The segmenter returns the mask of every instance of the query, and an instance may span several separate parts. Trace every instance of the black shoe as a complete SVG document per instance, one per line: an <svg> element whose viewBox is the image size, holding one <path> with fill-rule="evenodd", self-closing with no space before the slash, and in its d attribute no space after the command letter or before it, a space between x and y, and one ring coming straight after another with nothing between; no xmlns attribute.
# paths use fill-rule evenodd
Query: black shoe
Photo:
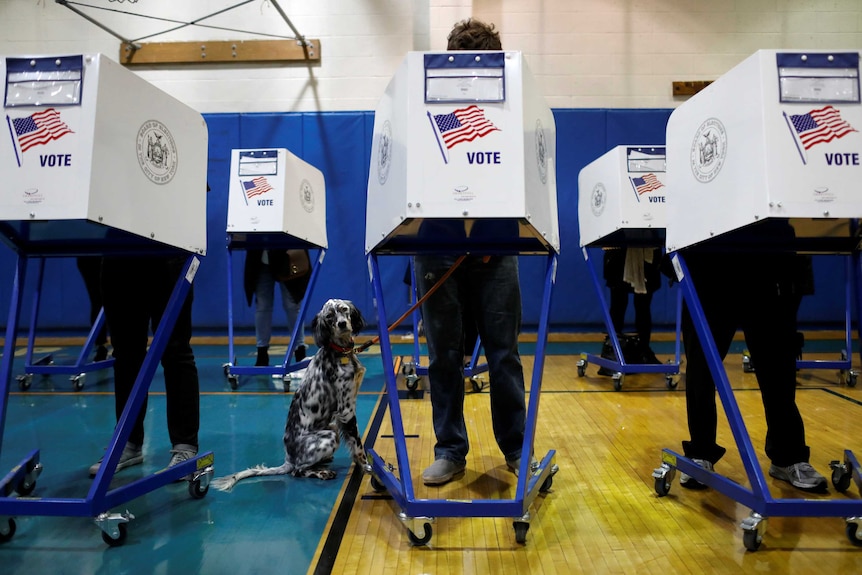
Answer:
<svg viewBox="0 0 862 575"><path fill-rule="evenodd" d="M295 361L298 363L305 359L307 355L307 350L306 345L302 344L295 349L294 353Z"/></svg>
<svg viewBox="0 0 862 575"><path fill-rule="evenodd" d="M268 347L257 347L257 357L256 361L255 366L269 366Z"/></svg>
<svg viewBox="0 0 862 575"><path fill-rule="evenodd" d="M641 363L646 364L651 364L658 365L663 363L656 357L653 351L648 345L641 351Z"/></svg>
<svg viewBox="0 0 862 575"><path fill-rule="evenodd" d="M108 349L103 345L99 345L96 350L94 357L95 362L107 360Z"/></svg>

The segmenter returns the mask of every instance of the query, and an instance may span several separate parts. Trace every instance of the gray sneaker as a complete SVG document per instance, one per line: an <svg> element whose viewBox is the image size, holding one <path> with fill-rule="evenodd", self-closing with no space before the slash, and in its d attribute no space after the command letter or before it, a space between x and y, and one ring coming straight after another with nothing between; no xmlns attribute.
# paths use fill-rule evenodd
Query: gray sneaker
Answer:
<svg viewBox="0 0 862 575"><path fill-rule="evenodd" d="M196 447L188 444L179 444L174 446L170 451L171 457L168 467L170 468L195 457L198 451ZM190 480L191 478L191 473L178 479L177 481Z"/></svg>
<svg viewBox="0 0 862 575"><path fill-rule="evenodd" d="M807 462L801 462L785 467L781 467L771 464L769 470L769 475L775 478L791 483L793 486L806 491L825 491L827 488L827 479L819 473Z"/></svg>
<svg viewBox="0 0 862 575"><path fill-rule="evenodd" d="M423 482L427 485L441 485L446 483L465 472L465 464L459 464L447 459L437 459L432 465L425 469L422 475Z"/></svg>
<svg viewBox="0 0 862 575"><path fill-rule="evenodd" d="M689 489L707 489L707 485L698 481L691 476L685 473L680 473L680 483L682 487ZM714 471L714 466L712 462L702 459L692 459L693 462L699 466L709 471Z"/></svg>
<svg viewBox="0 0 862 575"><path fill-rule="evenodd" d="M520 469L521 462L521 458L517 458L515 459L506 459L506 464L509 470L517 477L519 473ZM539 466L538 462L534 456L530 463L530 471L534 472Z"/></svg>
<svg viewBox="0 0 862 575"><path fill-rule="evenodd" d="M115 473L123 469L133 466L141 464L143 460L142 451L142 447L127 443L124 448L116 467ZM104 456L94 464L89 467L89 476L94 477L98 473L104 458Z"/></svg>

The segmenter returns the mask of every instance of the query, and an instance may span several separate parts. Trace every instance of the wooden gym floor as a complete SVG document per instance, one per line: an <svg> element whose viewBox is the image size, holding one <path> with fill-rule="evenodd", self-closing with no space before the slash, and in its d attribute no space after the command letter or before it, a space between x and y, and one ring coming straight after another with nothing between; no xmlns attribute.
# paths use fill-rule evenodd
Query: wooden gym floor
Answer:
<svg viewBox="0 0 862 575"><path fill-rule="evenodd" d="M439 574L516 572L546 574L597 573L862 573L862 548L849 542L843 518L770 517L761 547L755 553L744 549L740 524L750 510L713 490L682 490L676 478L666 497L657 496L652 470L659 466L663 447L679 451L685 438L684 374L676 376L677 389L669 389L662 374L628 374L620 392L590 364L581 378L576 367L581 352L598 353L601 343L597 335L558 335L548 343L535 444L537 456L554 449L559 470L549 491L534 499L526 544L517 544L511 518L437 518L428 545L412 546L388 494L374 491L368 477L356 473L343 449L332 464L340 476L326 483L282 477L247 480L227 494L212 490L201 500L190 500L182 486L169 486L127 503L135 516L125 545L107 548L88 519L55 517L19 517L16 536L0 545L2 573L236 573ZM26 393L12 385L0 461L2 475L33 447L40 447L45 468L34 496L67 496L87 489L86 467L101 455L113 424L113 398L109 371L91 373L82 391L72 391L65 376L38 376ZM229 389L222 369L227 345L198 341L195 346L202 387L201 448L214 450L217 477L257 463L278 464L282 460L281 434L291 394L278 390L279 383L263 376L246 376L237 390ZM416 497L432 499L512 499L516 478L507 470L490 432L489 393L465 383L471 448L466 476L441 488L424 487L418 475L433 459L433 437L427 393L403 394L400 404ZM798 401L804 417L814 467L830 478L829 461L843 458L844 449L855 449L862 434L862 388L845 384L835 370L805 370L798 373ZM359 428L376 432L375 450L387 461L396 461L390 419L386 405L379 349L372 347L361 358L369 370L359 396ZM765 430L755 376L742 370L741 345L735 345L725 363L753 444L764 470L769 465L762 453ZM168 459L161 373L151 386L144 465L121 472L115 481L157 471ZM748 482L726 420L721 419L718 436L729 452L715 470L742 485ZM766 476L773 497L859 500L855 484L844 493L806 494ZM804 359L836 359L841 350L841 339L808 334ZM525 337L521 354L529 386L535 344ZM671 359L672 343L660 334L653 347L662 359ZM399 360L410 361L411 347L400 343L392 347ZM240 360L248 366L254 350L240 347Z"/></svg>

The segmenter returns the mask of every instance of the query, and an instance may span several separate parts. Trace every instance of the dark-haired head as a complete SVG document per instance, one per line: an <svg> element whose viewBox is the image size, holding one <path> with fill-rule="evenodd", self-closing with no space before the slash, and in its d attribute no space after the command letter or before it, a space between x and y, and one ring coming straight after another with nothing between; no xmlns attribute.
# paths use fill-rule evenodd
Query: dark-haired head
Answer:
<svg viewBox="0 0 862 575"><path fill-rule="evenodd" d="M499 34L495 29L494 25L470 18L455 24L447 39L447 50L502 50L502 46Z"/></svg>

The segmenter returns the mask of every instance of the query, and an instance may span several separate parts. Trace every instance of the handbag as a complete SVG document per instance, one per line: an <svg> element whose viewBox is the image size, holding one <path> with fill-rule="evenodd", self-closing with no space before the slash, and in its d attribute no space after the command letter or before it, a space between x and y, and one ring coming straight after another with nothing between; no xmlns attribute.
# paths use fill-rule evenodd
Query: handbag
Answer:
<svg viewBox="0 0 862 575"><path fill-rule="evenodd" d="M307 250L303 249L289 249L273 258L273 252L270 252L270 260L276 259L278 262L271 262L274 279L280 282L288 282L305 277L310 273L311 265L310 258Z"/></svg>

